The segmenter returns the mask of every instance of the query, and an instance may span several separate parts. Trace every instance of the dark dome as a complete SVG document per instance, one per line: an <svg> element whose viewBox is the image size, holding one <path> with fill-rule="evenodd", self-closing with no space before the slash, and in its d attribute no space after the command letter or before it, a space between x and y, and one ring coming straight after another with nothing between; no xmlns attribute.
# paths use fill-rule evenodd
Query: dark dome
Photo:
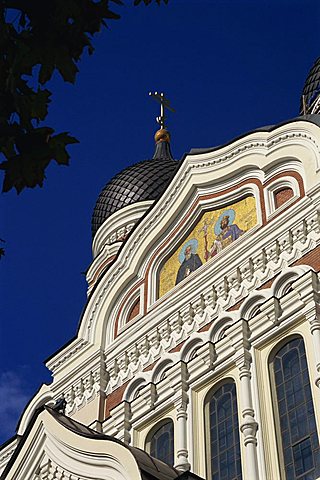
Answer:
<svg viewBox="0 0 320 480"><path fill-rule="evenodd" d="M117 211L129 205L139 202L149 200L156 200L164 191L173 177L178 167L178 162L167 158L155 158L150 160L146 160L133 165L125 169L111 179L106 185L99 196L95 206L92 218L92 235L94 236L99 228L107 218Z"/></svg>
<svg viewBox="0 0 320 480"><path fill-rule="evenodd" d="M303 113L303 101L302 99L304 95L306 107L310 107L312 103L315 99L320 93L320 56L315 62L312 67L308 75L303 88L300 105L300 112Z"/></svg>

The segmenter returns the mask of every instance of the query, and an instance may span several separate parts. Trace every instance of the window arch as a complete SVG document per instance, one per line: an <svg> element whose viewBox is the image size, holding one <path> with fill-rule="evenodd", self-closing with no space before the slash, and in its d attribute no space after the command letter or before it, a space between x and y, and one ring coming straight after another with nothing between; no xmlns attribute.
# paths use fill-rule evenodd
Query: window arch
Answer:
<svg viewBox="0 0 320 480"><path fill-rule="evenodd" d="M274 353L270 365L271 375L273 380L272 384L274 409L277 417L276 427L281 469L281 478L288 480L312 480L318 478L320 474L320 451L311 392L306 355L303 339L300 337L292 338Z"/></svg>
<svg viewBox="0 0 320 480"><path fill-rule="evenodd" d="M155 425L149 433L146 442L146 449L153 457L162 461L170 465L174 465L174 427L172 419L166 419L161 422Z"/></svg>
<svg viewBox="0 0 320 480"><path fill-rule="evenodd" d="M207 455L208 475L208 479L213 480L241 480L242 476L240 450L239 427L237 404L237 399L235 382L230 379L217 389L209 394L208 402L206 403L208 428L207 430L208 434L207 444L211 448Z"/></svg>

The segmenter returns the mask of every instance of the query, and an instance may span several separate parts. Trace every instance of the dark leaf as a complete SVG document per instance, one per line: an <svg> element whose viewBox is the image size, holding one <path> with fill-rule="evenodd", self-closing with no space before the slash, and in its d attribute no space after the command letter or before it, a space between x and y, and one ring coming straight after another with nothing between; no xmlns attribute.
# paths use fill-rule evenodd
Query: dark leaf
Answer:
<svg viewBox="0 0 320 480"><path fill-rule="evenodd" d="M48 104L51 100L50 99L51 93L48 89L41 90L39 87L38 90L36 94L34 95L32 105L31 111L30 113L33 118L40 120L44 120L47 115L48 111Z"/></svg>
<svg viewBox="0 0 320 480"><path fill-rule="evenodd" d="M59 56L56 60L56 67L64 80L65 81L70 83L74 83L75 82L75 78L78 71L78 69L76 65L72 59L65 50L64 52L59 52Z"/></svg>
<svg viewBox="0 0 320 480"><path fill-rule="evenodd" d="M44 84L51 79L55 67L53 63L51 62L47 62L42 64L40 70L38 79L39 79L40 84Z"/></svg>
<svg viewBox="0 0 320 480"><path fill-rule="evenodd" d="M69 144L79 143L77 139L71 136L66 132L62 133L54 136L49 139L49 147L52 153L52 157L55 159L58 164L64 165L68 165L69 163L70 156L67 151L65 147Z"/></svg>
<svg viewBox="0 0 320 480"><path fill-rule="evenodd" d="M7 162L3 162L0 166L1 169L5 170L5 175L3 185L3 192L7 192L14 187L19 194L25 187L33 188L38 185L42 187L45 176L43 171L47 165L41 164L38 165L36 161L31 157L27 155L18 155Z"/></svg>

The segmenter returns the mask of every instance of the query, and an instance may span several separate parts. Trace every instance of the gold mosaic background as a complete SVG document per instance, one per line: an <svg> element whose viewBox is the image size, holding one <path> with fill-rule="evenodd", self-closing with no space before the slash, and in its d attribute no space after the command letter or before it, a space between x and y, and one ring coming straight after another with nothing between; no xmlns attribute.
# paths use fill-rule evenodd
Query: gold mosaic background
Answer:
<svg viewBox="0 0 320 480"><path fill-rule="evenodd" d="M165 263L160 273L159 284L159 297L161 297L179 283L189 276L194 271L207 261L211 261L225 248L238 238L257 224L256 206L254 197L250 196L224 208L206 212L202 215L200 219L188 236L179 246L171 256Z"/></svg>

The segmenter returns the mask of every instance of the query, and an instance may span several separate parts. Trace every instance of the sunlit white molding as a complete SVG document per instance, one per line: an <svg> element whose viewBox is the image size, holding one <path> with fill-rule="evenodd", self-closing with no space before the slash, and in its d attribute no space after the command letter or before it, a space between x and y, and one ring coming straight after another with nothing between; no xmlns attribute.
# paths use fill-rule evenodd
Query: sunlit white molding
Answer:
<svg viewBox="0 0 320 480"><path fill-rule="evenodd" d="M132 398L128 401L128 392L136 390L136 384L134 379L129 385L123 397L124 401L123 404L129 404L128 409L130 412L130 429L134 432L145 430L143 444L148 433L158 421L159 415L167 417L169 412L171 417L174 421L175 427L174 431L175 445L175 467L181 472L189 469L190 465L188 461L187 430L187 408L188 402L187 385L188 375L185 362L179 361L177 354L171 354L173 358L170 367L167 367L165 377L161 378L155 383L151 382L145 383L139 389L139 395ZM122 406L119 410L116 408L111 411L111 418L108 423L115 422L114 416L118 416L118 411L122 411L122 430L125 431L125 411ZM108 432L109 427L105 421L105 428ZM163 364L161 360L158 365ZM142 449L145 446L140 445Z"/></svg>
<svg viewBox="0 0 320 480"><path fill-rule="evenodd" d="M259 478L266 480L279 477L280 467L277 461L277 444L274 423L269 421L275 414L272 402L272 392L270 388L270 355L277 345L281 346L286 341L297 336L303 338L306 350L310 382L315 411L316 419L319 419L318 392L315 386L316 376L316 355L313 356L312 347L311 325L309 321L308 314L317 307L315 300L318 295L318 281L319 275L306 266L301 267L306 270L297 278L286 279L289 288L285 288L282 296L278 298L280 309L280 314L278 318L274 311L274 297L270 297L261 307L261 312L248 321L251 333L250 342L251 341L255 376L253 376L254 390L254 402L258 421L262 428L258 430L257 436L260 447L259 460L260 473Z"/></svg>
<svg viewBox="0 0 320 480"><path fill-rule="evenodd" d="M94 286L108 265L112 262L126 238L142 215L150 208L154 201L142 201L125 207L111 215L99 228L94 237L92 246L93 254L93 260L86 274L86 278L88 285L87 295L89 296Z"/></svg>
<svg viewBox="0 0 320 480"><path fill-rule="evenodd" d="M132 416L131 407L131 403L123 400L111 410L111 417L106 420L102 425L103 432L116 438L122 441L127 444L129 444L131 440L130 429L131 431L131 420Z"/></svg>
<svg viewBox="0 0 320 480"><path fill-rule="evenodd" d="M250 332L247 321L240 319L237 323L230 327L227 334L235 351L234 358L235 363L239 372L240 393L239 391L241 412L240 423L240 430L243 434L240 440L243 444L246 455L246 467L248 478L257 479L259 478L257 446L257 432L259 425L255 417L255 411L253 403L252 386L252 377L251 370L252 356L250 352Z"/></svg>
<svg viewBox="0 0 320 480"><path fill-rule="evenodd" d="M270 287L271 288L270 292L272 296L278 297L278 298L283 296L288 293L289 289L293 287L295 281L302 277L305 279L304 275L308 272L313 271L312 267L308 265L300 265L298 266L288 267L282 270Z"/></svg>
<svg viewBox="0 0 320 480"><path fill-rule="evenodd" d="M76 360L81 356L92 349L92 345L90 345L88 341L80 337L79 337L74 340L70 344L63 348L46 361L46 366L49 370L53 372L55 376L58 376L60 372L64 367L64 364L68 361L70 361L76 365Z"/></svg>
<svg viewBox="0 0 320 480"><path fill-rule="evenodd" d="M66 402L66 414L71 416L75 415L81 421L85 420L88 424L94 422L98 417L100 394L105 392L106 384L108 379L105 370L105 358L101 350L92 346L82 352L81 360L79 360L79 351L77 356L77 360L72 362L59 364L59 368L54 373L53 381L49 386L54 401L64 398Z"/></svg>
<svg viewBox="0 0 320 480"><path fill-rule="evenodd" d="M180 352L180 357L181 361L186 362L187 362L192 359L197 352L197 351L203 344L206 337L206 335L201 334L197 332L193 332L190 336L186 341L183 346Z"/></svg>
<svg viewBox="0 0 320 480"><path fill-rule="evenodd" d="M132 399L132 392L136 391L141 385L144 387L152 381L158 386L173 374L169 373L176 368L177 360L179 357L187 362L188 367L198 363L205 364L207 369L211 369L213 360L219 364L223 358L232 359L232 352L229 341L230 335L241 334L239 338L243 338L242 331L239 326L243 325L244 319L241 319L240 310L232 313L233 324L227 329L223 338L215 341L216 346L214 352L210 347L212 340L215 336L215 325L213 324L208 331L200 332L191 336L179 354L175 353L167 353L164 358L160 358L151 371L142 373L134 378L129 384L126 389L123 399L129 401ZM285 283L293 288L295 294L293 296L292 291L286 289L282 295L278 300L281 306L282 313L281 322L290 317L290 321L295 321L303 312L304 303L300 299L299 292L295 289L300 285L307 285L311 288L309 280L309 271L314 275L308 266L302 266L291 269L296 273L300 270L301 274L298 280L296 276L288 276L288 271L283 273L278 279L278 285ZM250 341L253 336L253 341L262 334L261 327L265 330L270 330L265 318L274 319L273 307L272 302L274 302L274 289L266 289L266 294L263 298L254 293L251 298L256 300L261 309L260 312L253 311L249 322L251 332ZM164 378L159 374L163 369L167 370L167 374ZM200 377L202 382L206 381L202 371ZM204 351L208 357L205 363L203 355ZM271 326L278 327L277 323L273 321ZM197 351L197 355L192 355L193 351ZM227 351L225 347L229 344ZM131 392L129 396L127 392Z"/></svg>
<svg viewBox="0 0 320 480"><path fill-rule="evenodd" d="M270 132L262 131L256 131L241 138L221 148L185 156L191 162L206 162L205 165L217 170L225 169L228 173L232 173L235 161L238 163L237 170L246 164L247 157L253 153L260 157L261 163L253 162L253 165L259 164L265 170L269 170L273 162L279 158L304 159L308 158L313 164L313 171L318 171L319 167L319 126L303 120L296 122L289 122L279 126ZM309 177L307 184L307 189L316 183Z"/></svg>
<svg viewBox="0 0 320 480"><path fill-rule="evenodd" d="M0 475L1 475L9 461L13 454L18 444L19 438L15 437L8 443L3 447L2 448L0 452Z"/></svg>
<svg viewBox="0 0 320 480"><path fill-rule="evenodd" d="M289 289L284 289L285 293L278 298L273 295L272 289L269 290L269 297L264 303L260 305L260 311L253 317L249 321L249 326L251 333L250 341L253 346L257 348L265 343L273 331L279 335L288 329L288 326L293 325L298 322L305 321L307 313L312 305L314 305L314 300L310 297L307 303L303 300L303 293L306 288L314 292L312 283L310 281L310 276L316 275L318 278L319 274L314 274L310 268L308 271L308 266L303 266L306 270L297 278L287 278L287 285L292 287Z"/></svg>
<svg viewBox="0 0 320 480"><path fill-rule="evenodd" d="M225 334L226 330L232 325L240 318L239 311L231 311L229 312L222 312L211 326L208 332L209 338L211 342L215 343L222 339Z"/></svg>
<svg viewBox="0 0 320 480"><path fill-rule="evenodd" d="M255 291L251 292L247 298L244 301L239 310L239 316L244 319L248 320L254 316L259 310L260 305L264 303L270 296L270 289L261 289L263 290Z"/></svg>
<svg viewBox="0 0 320 480"><path fill-rule="evenodd" d="M64 474L78 480L83 480L87 479L98 480L102 478L106 480L141 480L141 474L137 463L131 451L118 443L105 439L96 440L79 435L61 425L55 418L45 410L39 414L22 446L14 463L7 473L6 480L43 480L60 479Z"/></svg>
<svg viewBox="0 0 320 480"><path fill-rule="evenodd" d="M43 383L38 391L30 401L27 405L19 421L17 432L18 435L23 435L28 425L36 411L36 410L44 405L52 406L54 403L54 395L51 389L51 385L44 384Z"/></svg>
<svg viewBox="0 0 320 480"><path fill-rule="evenodd" d="M151 380L151 373L152 372L148 371L147 372L143 372L136 376L135 377L129 384L126 388L126 389L123 395L123 400L130 402L136 398L136 395L139 390L147 385Z"/></svg>
<svg viewBox="0 0 320 480"><path fill-rule="evenodd" d="M310 375L314 377L314 382L317 387L320 388L320 316L319 312L320 302L320 276L310 270L304 277L296 279L292 286L294 289L299 290L301 299L306 306L304 313L308 322L313 344L315 361L315 369L311 369ZM308 278L309 282L305 282L305 278Z"/></svg>
<svg viewBox="0 0 320 480"><path fill-rule="evenodd" d="M99 228L94 237L92 246L93 258L95 259L101 252L106 245L110 245L117 242L121 244L126 237L140 218L141 218L154 202L155 201L141 201L127 206L116 212L106 219L102 225Z"/></svg>
<svg viewBox="0 0 320 480"><path fill-rule="evenodd" d="M89 267L86 273L86 280L88 284L87 296L89 296L96 283L107 267L113 260L118 252L123 242L116 242L111 244L105 244L98 256L94 260Z"/></svg>
<svg viewBox="0 0 320 480"><path fill-rule="evenodd" d="M278 272L280 258L288 263L300 257L295 247L300 247L299 235L307 248L303 235L303 223L309 214L316 215L309 199L304 199L302 205L295 205L292 217L286 220L286 231L283 235L283 228L284 218L276 218L273 225L268 225L254 233L256 241L253 245L251 241L252 230L239 239L236 244L226 248L221 254L216 256L214 260L204 265L197 270L197 275L189 281L174 288L167 294L160 298L147 314L149 321L153 324L153 317L160 318L165 309L165 315L170 317L173 308L178 308L185 298L194 298L202 294L205 298L209 288L208 283L216 287L216 294L219 298L218 305L222 308L227 308L227 303L222 299L232 296L235 303L248 294L249 291L270 278L274 269ZM111 343L114 327L115 312L110 312L109 321L106 334L108 335L107 343ZM312 218L308 222L308 235L312 234L309 229L317 230ZM225 283L220 274L221 269L225 270L226 285L219 286L220 282ZM229 266L234 265L237 260L239 267L234 272L230 270ZM290 227L293 215L295 228L291 232ZM137 328L141 327L145 319L140 319ZM296 226L300 217L302 223L300 229ZM133 324L130 329L130 335L136 330ZM293 235L295 230L300 232L297 236ZM280 237L282 245L277 244ZM201 298L200 297L199 307L201 311ZM153 314L152 310L156 308L157 312ZM202 322L208 319L204 317ZM282 262L281 268L285 267ZM265 252L264 257L261 252ZM253 260L248 262L248 258ZM233 302L229 302L230 307Z"/></svg>

